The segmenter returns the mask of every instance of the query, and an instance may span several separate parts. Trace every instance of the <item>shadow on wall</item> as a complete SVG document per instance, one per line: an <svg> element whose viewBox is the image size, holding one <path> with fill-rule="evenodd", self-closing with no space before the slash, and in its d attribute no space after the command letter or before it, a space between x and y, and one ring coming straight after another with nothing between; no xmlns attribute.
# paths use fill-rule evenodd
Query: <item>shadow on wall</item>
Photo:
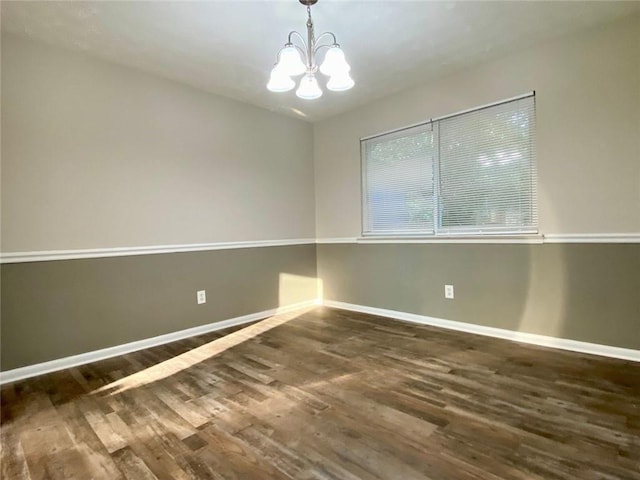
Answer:
<svg viewBox="0 0 640 480"><path fill-rule="evenodd" d="M562 260L562 270L565 274L564 305L562 322L558 336L608 345L637 349L640 349L640 244L565 244L555 246L561 251L557 254Z"/></svg>
<svg viewBox="0 0 640 480"><path fill-rule="evenodd" d="M528 246L529 270L529 287L517 331L533 333L618 347L640 349L640 330L637 323L640 318L640 244L545 244Z"/></svg>
<svg viewBox="0 0 640 480"><path fill-rule="evenodd" d="M562 249L550 248L545 255L537 255L537 250L543 247L528 245L524 247L527 251L528 267L521 272L528 275L528 287L522 290L525 294L522 311L519 317L519 324L515 325L513 329L519 332L532 333L556 337L561 337L564 330L563 324L567 320L566 311L567 273L563 267L564 259Z"/></svg>
<svg viewBox="0 0 640 480"><path fill-rule="evenodd" d="M414 246L408 254L402 253L404 263L409 264L413 262L412 270L420 269L420 279L416 283L423 286L423 292L415 291L420 297L420 313L432 317L483 325L515 331L542 334L553 336L560 333L564 298L563 293L565 280L563 272L558 269L551 271L536 262L535 251L537 245L519 244L428 244ZM444 288L446 284L455 285L455 298L451 300L444 298ZM405 284L412 282L413 274L404 279ZM545 298L544 302L540 302L540 298Z"/></svg>
<svg viewBox="0 0 640 480"><path fill-rule="evenodd" d="M441 244L348 244L318 245L318 276L324 278L325 299L510 330L627 348L640 348L640 335L636 320L640 317L640 244ZM444 299L444 284L452 284L455 288L455 299Z"/></svg>
<svg viewBox="0 0 640 480"><path fill-rule="evenodd" d="M563 338L563 324L566 320L565 312L566 308L567 272L563 267L564 261L562 249L550 249L542 252L542 245L522 245L523 249L527 250L528 268L523 272L529 275L528 288L523 290L526 294L523 304L523 309L519 317L519 324L514 327L515 331ZM554 206L554 200L543 184L538 191L540 205ZM548 208L547 211L541 212L549 225L559 224L555 208ZM546 253L549 255L537 255L537 253Z"/></svg>

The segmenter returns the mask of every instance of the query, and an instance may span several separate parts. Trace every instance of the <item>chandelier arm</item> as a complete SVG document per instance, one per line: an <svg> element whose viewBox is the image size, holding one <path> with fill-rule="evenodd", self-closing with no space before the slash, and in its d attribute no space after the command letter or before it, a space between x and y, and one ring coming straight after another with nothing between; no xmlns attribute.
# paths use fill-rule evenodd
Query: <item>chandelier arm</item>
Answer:
<svg viewBox="0 0 640 480"><path fill-rule="evenodd" d="M305 39L302 34L296 31L291 31L288 36L288 42L286 43L293 44L292 39L294 35L301 41L304 46L305 49L307 49L307 45Z"/></svg>
<svg viewBox="0 0 640 480"><path fill-rule="evenodd" d="M301 53L302 57L302 58L306 59L307 55L307 51L305 46L305 49L304 49L299 46L294 44L293 46ZM305 62L306 65L309 62Z"/></svg>
<svg viewBox="0 0 640 480"><path fill-rule="evenodd" d="M337 40L335 36L332 32L327 31L319 35L316 40L316 43L319 43L321 39L325 36L331 36L333 40L333 44L328 46L338 45Z"/></svg>
<svg viewBox="0 0 640 480"><path fill-rule="evenodd" d="M303 35L296 31L291 31L288 36L287 46L288 44L296 48L302 56L302 58L306 60L304 64L308 64L308 47ZM294 36L302 43L303 47L300 46L293 43L293 38Z"/></svg>
<svg viewBox="0 0 640 480"><path fill-rule="evenodd" d="M313 53L314 53L315 56L319 50L320 51L321 48L330 48L334 46L334 44L324 44L320 45L317 45Z"/></svg>

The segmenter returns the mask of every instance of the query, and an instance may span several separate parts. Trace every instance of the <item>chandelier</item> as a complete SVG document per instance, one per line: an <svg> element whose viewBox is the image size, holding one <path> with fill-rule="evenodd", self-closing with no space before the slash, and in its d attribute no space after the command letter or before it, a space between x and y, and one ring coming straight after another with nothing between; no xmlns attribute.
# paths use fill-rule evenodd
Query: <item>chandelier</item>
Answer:
<svg viewBox="0 0 640 480"><path fill-rule="evenodd" d="M307 9L308 17L306 25L307 29L307 40L297 30L289 33L287 42L278 54L276 63L271 73L267 88L273 92L285 92L295 88L295 83L292 78L302 74L296 93L299 98L310 100L319 98L323 94L316 77L317 70L329 77L326 86L330 91L345 91L353 87L354 82L349 74L350 68L334 34L330 32L322 33L316 40L311 12L311 6L315 4L318 0L299 0ZM319 67L316 58L319 51L327 48L323 61ZM332 38L332 43L320 43L326 37ZM300 40L301 46L293 43L294 39Z"/></svg>

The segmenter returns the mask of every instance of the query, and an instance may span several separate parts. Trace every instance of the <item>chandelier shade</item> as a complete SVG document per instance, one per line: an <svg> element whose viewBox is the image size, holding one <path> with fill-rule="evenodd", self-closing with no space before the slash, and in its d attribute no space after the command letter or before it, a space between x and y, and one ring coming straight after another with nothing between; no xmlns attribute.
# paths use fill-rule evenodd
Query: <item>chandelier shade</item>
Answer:
<svg viewBox="0 0 640 480"><path fill-rule="evenodd" d="M355 82L350 76L348 72L336 74L330 77L329 81L327 83L327 87L329 90L339 92L348 90L353 87Z"/></svg>
<svg viewBox="0 0 640 480"><path fill-rule="evenodd" d="M298 89L296 90L296 94L299 98L307 100L311 100L316 99L322 96L322 91L319 86L318 82L314 75L310 74L306 74L301 80Z"/></svg>
<svg viewBox="0 0 640 480"><path fill-rule="evenodd" d="M292 45L287 45L281 49L279 53L279 60L275 68L279 70L285 75L292 76L300 75L306 71L306 67L301 58L299 51Z"/></svg>
<svg viewBox="0 0 640 480"><path fill-rule="evenodd" d="M351 69L340 46L337 42L334 34L330 32L323 33L316 38L313 21L311 17L311 5L315 4L318 0L299 0L307 9L308 18L306 24L307 30L306 41L304 36L295 30L289 33L287 42L278 53L277 60L267 84L267 89L273 92L286 92L295 88L295 81L291 78L302 74L295 94L300 98L308 100L317 99L323 95L316 75L318 71L329 78L326 85L329 90L337 92L346 91L353 87L355 83L349 73ZM323 62L319 67L316 58L319 52L326 48ZM325 39L330 39L330 43L321 43Z"/></svg>
<svg viewBox="0 0 640 480"><path fill-rule="evenodd" d="M281 70L276 67L273 68L269 81L267 85L268 90L279 93L289 91L295 87L295 82L287 75Z"/></svg>
<svg viewBox="0 0 640 480"><path fill-rule="evenodd" d="M323 62L320 66L320 72L328 76L346 73L350 72L350 66L346 61L344 53L340 47L336 45L329 47Z"/></svg>

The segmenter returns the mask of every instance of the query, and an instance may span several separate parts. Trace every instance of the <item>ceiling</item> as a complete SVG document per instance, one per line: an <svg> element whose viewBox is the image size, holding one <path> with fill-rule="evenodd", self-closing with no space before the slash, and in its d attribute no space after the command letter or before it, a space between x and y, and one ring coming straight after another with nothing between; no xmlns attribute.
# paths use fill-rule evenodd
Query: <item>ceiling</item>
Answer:
<svg viewBox="0 0 640 480"><path fill-rule="evenodd" d="M329 30L335 33L351 65L356 86L348 92L326 92L319 100L307 101L298 99L294 92L272 93L265 86L278 49L283 45L290 30L305 31L306 9L296 0L274 1L145 2L109 1L102 2L8 1L1 2L2 30L21 35L143 70L205 90L310 121L324 119L370 101L419 84L488 59L498 57L548 39L640 11L640 2L517 2L353 1L321 0L311 9L317 33Z"/></svg>

